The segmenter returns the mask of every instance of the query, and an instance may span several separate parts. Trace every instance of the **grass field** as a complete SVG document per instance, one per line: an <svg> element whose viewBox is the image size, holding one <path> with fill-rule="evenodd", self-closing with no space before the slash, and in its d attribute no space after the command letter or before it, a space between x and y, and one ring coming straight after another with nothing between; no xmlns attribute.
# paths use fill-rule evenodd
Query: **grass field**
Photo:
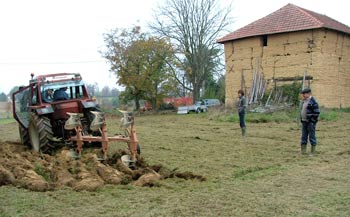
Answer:
<svg viewBox="0 0 350 217"><path fill-rule="evenodd" d="M206 181L175 179L160 180L157 187L138 187L131 185L111 185L94 192L78 192L69 188L61 190L45 192L35 192L10 186L0 186L0 216L149 216L345 216L350 216L350 113L342 112L336 113L336 117L324 115L324 121L320 121L317 127L318 146L316 156L312 158L299 155L300 128L287 113L282 115L290 118L267 118L262 115L248 114L252 120L247 124L248 136L244 140L241 136L238 124L233 116L223 117L210 112L202 114L178 115L173 114L159 115L151 115L136 117L136 127L142 150L143 156L149 164L161 164L170 169L192 172L206 177ZM0 127L0 140L18 141L17 128L16 123L3 123ZM118 118L108 118L109 126L119 126ZM109 127L111 132L117 128Z"/></svg>

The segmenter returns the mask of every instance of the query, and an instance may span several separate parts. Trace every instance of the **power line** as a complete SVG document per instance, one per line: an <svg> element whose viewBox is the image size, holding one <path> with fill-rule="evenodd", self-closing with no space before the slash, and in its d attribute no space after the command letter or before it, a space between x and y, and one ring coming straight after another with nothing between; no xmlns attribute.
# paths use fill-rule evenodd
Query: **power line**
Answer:
<svg viewBox="0 0 350 217"><path fill-rule="evenodd" d="M0 62L0 65L56 65L73 64L77 64L94 63L104 62L106 61L98 60L88 60L84 61L78 61L60 62Z"/></svg>

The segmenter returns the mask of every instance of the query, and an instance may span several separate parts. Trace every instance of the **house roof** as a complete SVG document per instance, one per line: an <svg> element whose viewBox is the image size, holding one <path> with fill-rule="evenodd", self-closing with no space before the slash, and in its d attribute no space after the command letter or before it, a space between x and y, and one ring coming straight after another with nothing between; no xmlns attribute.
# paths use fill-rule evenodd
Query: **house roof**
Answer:
<svg viewBox="0 0 350 217"><path fill-rule="evenodd" d="M262 35L266 35L280 33L297 31L313 29L324 28L330 29L350 34L350 27L347 26L325 15L319 14L315 12L308 10L302 8L292 4L287 4L287 5L272 13L235 31L217 40L217 42L221 43L247 37Z"/></svg>

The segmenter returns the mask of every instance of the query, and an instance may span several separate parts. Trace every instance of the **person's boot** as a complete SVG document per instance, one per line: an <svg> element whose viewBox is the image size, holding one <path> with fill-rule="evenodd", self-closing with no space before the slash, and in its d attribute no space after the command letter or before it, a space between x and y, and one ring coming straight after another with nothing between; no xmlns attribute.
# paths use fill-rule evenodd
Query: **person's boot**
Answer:
<svg viewBox="0 0 350 217"><path fill-rule="evenodd" d="M246 127L242 127L244 128L241 128L242 133L242 137L245 137L246 135Z"/></svg>
<svg viewBox="0 0 350 217"><path fill-rule="evenodd" d="M301 147L301 154L304 155L306 154L307 145L302 144Z"/></svg>
<svg viewBox="0 0 350 217"><path fill-rule="evenodd" d="M311 151L309 156L312 157L315 155L316 147L317 146L313 145L311 147Z"/></svg>

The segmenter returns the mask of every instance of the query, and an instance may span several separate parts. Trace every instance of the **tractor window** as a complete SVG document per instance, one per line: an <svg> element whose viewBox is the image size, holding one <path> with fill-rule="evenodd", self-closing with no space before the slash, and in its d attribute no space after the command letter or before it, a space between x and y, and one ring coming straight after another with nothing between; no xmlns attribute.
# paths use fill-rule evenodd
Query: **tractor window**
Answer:
<svg viewBox="0 0 350 217"><path fill-rule="evenodd" d="M82 86L75 86L73 89L73 98L81 98L83 95L83 91Z"/></svg>
<svg viewBox="0 0 350 217"><path fill-rule="evenodd" d="M37 86L35 86L32 93L32 103L33 105L38 104L38 90Z"/></svg>
<svg viewBox="0 0 350 217"><path fill-rule="evenodd" d="M31 90L30 86L20 90L20 91L14 94L14 99L13 106L14 104L15 115L18 120L23 126L27 128L29 125L29 110L31 94Z"/></svg>
<svg viewBox="0 0 350 217"><path fill-rule="evenodd" d="M72 86L68 88L67 91L66 91L70 98L71 99L77 99L83 97L83 91L82 86Z"/></svg>
<svg viewBox="0 0 350 217"><path fill-rule="evenodd" d="M47 84L44 86L42 86L42 91L49 89L51 89L55 91L59 90L61 88L68 88L64 91L68 94L70 100L71 99L76 99L84 97L83 87L84 85L82 81L70 81L68 82L58 82Z"/></svg>
<svg viewBox="0 0 350 217"><path fill-rule="evenodd" d="M66 90L68 91L66 91L70 99L74 99L79 98L79 86L71 86Z"/></svg>

